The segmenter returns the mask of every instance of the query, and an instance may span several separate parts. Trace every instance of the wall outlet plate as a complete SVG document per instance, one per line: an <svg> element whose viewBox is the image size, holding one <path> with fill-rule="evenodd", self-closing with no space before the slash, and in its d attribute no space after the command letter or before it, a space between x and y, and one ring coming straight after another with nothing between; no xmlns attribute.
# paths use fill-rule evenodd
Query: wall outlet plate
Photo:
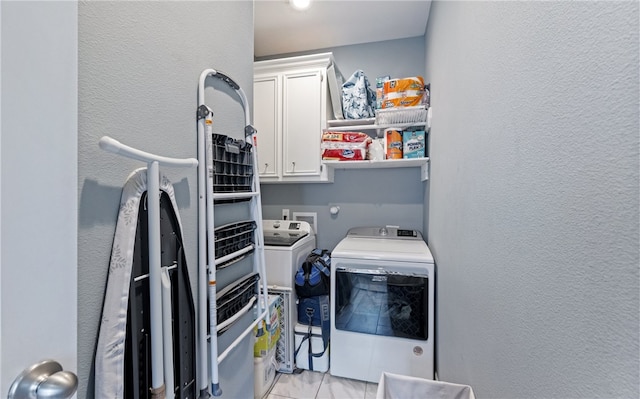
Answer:
<svg viewBox="0 0 640 399"><path fill-rule="evenodd" d="M293 212L293 220L302 221L309 223L312 229L317 236L317 213L315 212Z"/></svg>

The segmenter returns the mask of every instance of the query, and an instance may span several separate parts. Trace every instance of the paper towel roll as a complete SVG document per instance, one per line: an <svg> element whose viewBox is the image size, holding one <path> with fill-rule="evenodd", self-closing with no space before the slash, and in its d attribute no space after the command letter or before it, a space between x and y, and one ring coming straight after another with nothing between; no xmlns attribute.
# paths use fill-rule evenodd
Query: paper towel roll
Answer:
<svg viewBox="0 0 640 399"><path fill-rule="evenodd" d="M403 147L402 130L394 128L390 128L385 130L386 151L386 159L403 159Z"/></svg>

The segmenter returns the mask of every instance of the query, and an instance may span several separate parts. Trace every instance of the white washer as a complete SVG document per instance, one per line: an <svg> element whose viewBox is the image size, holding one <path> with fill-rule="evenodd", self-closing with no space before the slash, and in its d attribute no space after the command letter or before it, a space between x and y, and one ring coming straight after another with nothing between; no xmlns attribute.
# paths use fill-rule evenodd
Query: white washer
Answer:
<svg viewBox="0 0 640 399"><path fill-rule="evenodd" d="M263 220L264 250L267 285L270 293L278 293L285 292L289 294L284 296L290 299L284 306L286 312L283 332L281 340L284 347L278 357L281 364L279 371L289 373L294 371L294 345L295 327L297 320L296 297L294 281L295 274L297 270L309 254L316 246L316 237L309 223L302 221L276 220Z"/></svg>
<svg viewBox="0 0 640 399"><path fill-rule="evenodd" d="M394 227L362 227L349 230L348 235L332 250L331 287L331 333L330 374L338 376L377 383L383 371L429 379L434 379L434 297L435 269L432 254L418 231L401 229Z"/></svg>
<svg viewBox="0 0 640 399"><path fill-rule="evenodd" d="M274 220L263 220L263 230L265 250L265 260L268 285L274 285L293 289L295 273L306 257L315 247L316 243L315 235L309 223L302 221Z"/></svg>

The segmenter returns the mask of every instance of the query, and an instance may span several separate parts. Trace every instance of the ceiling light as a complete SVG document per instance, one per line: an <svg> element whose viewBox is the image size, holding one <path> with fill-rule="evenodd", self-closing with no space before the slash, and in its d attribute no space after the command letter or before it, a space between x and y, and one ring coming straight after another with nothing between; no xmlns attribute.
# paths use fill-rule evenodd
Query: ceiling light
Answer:
<svg viewBox="0 0 640 399"><path fill-rule="evenodd" d="M312 0L289 0L289 4L295 9L300 10L304 10L310 7L311 1Z"/></svg>

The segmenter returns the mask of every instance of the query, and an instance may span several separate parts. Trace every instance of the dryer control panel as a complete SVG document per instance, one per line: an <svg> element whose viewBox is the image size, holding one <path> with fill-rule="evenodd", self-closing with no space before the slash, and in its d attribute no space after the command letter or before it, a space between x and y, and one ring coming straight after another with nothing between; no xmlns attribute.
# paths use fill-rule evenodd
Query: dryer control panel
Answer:
<svg viewBox="0 0 640 399"><path fill-rule="evenodd" d="M399 239L418 240L422 240L422 236L420 232L416 230L406 229L402 229L397 226L386 226L382 227L359 227L353 228L348 231L347 236L355 237L370 238Z"/></svg>

